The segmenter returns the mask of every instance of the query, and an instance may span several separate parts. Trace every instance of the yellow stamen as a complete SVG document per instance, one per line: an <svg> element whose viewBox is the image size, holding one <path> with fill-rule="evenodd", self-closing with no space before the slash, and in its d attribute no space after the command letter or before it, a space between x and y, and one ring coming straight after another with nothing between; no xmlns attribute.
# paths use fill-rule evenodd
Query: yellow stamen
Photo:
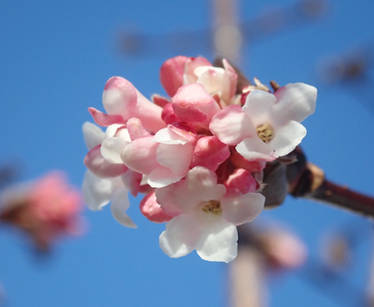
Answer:
<svg viewBox="0 0 374 307"><path fill-rule="evenodd" d="M256 127L256 131L259 138L265 143L269 143L274 137L274 130L272 126L268 123L263 123L265 124L261 124Z"/></svg>
<svg viewBox="0 0 374 307"><path fill-rule="evenodd" d="M209 200L211 201L203 202L202 205L202 211L206 213L209 213L215 215L219 215L222 213L222 209L220 205L220 202L215 200Z"/></svg>

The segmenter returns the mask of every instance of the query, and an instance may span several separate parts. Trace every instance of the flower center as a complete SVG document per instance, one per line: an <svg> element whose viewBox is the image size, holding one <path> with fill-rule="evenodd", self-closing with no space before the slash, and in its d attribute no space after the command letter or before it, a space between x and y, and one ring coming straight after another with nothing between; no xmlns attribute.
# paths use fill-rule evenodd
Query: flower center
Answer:
<svg viewBox="0 0 374 307"><path fill-rule="evenodd" d="M209 200L211 201L203 202L202 205L202 211L206 213L216 215L220 215L222 212L221 205L220 207L220 202L215 200Z"/></svg>
<svg viewBox="0 0 374 307"><path fill-rule="evenodd" d="M274 130L272 126L268 123L263 123L265 124L261 124L256 127L256 131L259 138L265 143L269 143L274 137Z"/></svg>

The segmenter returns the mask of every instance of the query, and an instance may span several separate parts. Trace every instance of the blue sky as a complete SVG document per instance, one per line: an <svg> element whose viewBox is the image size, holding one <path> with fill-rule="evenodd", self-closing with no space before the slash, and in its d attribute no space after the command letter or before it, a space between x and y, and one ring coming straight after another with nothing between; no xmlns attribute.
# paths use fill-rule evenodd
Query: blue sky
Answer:
<svg viewBox="0 0 374 307"><path fill-rule="evenodd" d="M65 169L74 184L80 186L85 169L82 162L86 150L81 135L81 124L90 119L87 109L90 105L101 109L101 93L106 80L113 75L121 75L132 81L136 87L148 97L153 93L164 93L158 79L159 68L164 60L175 55L174 51L155 39L143 57L132 57L121 54L117 47L119 30L136 29L147 34L159 34L177 31L206 29L211 23L210 2L197 0L183 1L70 1L19 1L1 0L0 5L0 101L2 113L0 124L1 140L0 161L21 161L23 179L36 178L51 169ZM201 261L195 254L177 260L166 257L158 247L158 236L164 226L148 223L137 210L138 199L133 199L130 213L139 226L138 230L125 229L113 220L108 209L98 213L84 211L88 226L88 233L81 238L66 240L57 247L53 256L46 262L40 261L27 252L29 247L18 236L0 228L1 263L0 268L0 280L7 293L9 307L34 306L91 306L164 306L227 306L227 265ZM242 69L249 76L256 76L265 81L273 79L282 84L301 81L316 85L319 89L316 114L305 122L309 133L302 145L309 158L325 170L329 178L366 193L373 194L372 157L374 146L372 131L374 131L373 113L345 90L320 84L315 68L323 58L339 54L373 40L373 1L331 0L328 14L316 23L297 26L252 44L248 42L244 45ZM343 223L362 227L365 238L354 255L354 265L347 276L360 289L365 285L370 251L369 225L367 220L320 204L288 198L282 207L263 213L262 217L280 220L296 231L307 244L311 255L318 255L319 239L326 231ZM278 276L270 282L270 306L340 306L319 291L303 282L301 271ZM240 18L245 21L274 6L284 7L295 2L290 0L274 1L242 0L240 4ZM190 56L203 55L213 60L213 53L202 40L187 48ZM367 103L374 103L372 96L367 98Z"/></svg>

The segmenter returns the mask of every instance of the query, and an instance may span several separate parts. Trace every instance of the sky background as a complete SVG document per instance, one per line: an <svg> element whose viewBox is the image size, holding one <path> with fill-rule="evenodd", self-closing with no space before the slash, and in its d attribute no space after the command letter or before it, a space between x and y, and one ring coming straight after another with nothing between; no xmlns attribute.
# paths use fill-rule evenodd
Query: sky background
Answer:
<svg viewBox="0 0 374 307"><path fill-rule="evenodd" d="M80 187L85 169L82 161L86 152L81 133L81 124L90 118L87 109L90 105L102 110L101 97L105 81L115 74L129 79L146 97L156 93L165 94L159 82L159 69L164 60L178 54L158 36L175 31L204 30L211 25L212 18L210 1L191 0L187 1L95 1L20 1L0 0L0 80L1 130L0 163L14 162L20 165L22 179L26 180L38 177L52 169L65 169L74 185ZM87 222L87 233L79 238L68 239L57 246L52 256L44 261L29 253L29 244L17 235L4 228L0 228L0 281L7 294L7 306L14 307L111 306L154 307L227 306L227 265L202 261L195 253L180 259L170 259L158 248L158 236L165 226L150 223L142 216L137 208L140 199L133 199L129 213L139 226L138 230L125 229L113 220L108 207L100 212L83 211ZM323 168L330 179L369 194L374 194L372 154L374 150L374 98L356 91L322 84L317 73L318 64L325 59L371 43L373 39L373 18L374 2L370 0L331 0L327 14L316 22L297 25L252 43L247 41L243 46L241 67L247 76L256 76L265 82L275 79L281 84L298 81L313 84L319 88L316 114L303 122L309 131L302 145L310 160ZM363 238L353 256L354 265L347 274L351 283L358 289L364 289L368 276L368 262L372 251L370 225L366 219L327 206L289 197L283 206L263 213L260 218L276 220L285 224L296 232L306 242L312 260L318 255L321 236L328 231L340 226L358 228ZM305 268L297 271L273 276L270 280L270 306L354 306L354 302L344 298L343 303L333 299L304 281ZM119 31L131 29L156 36L139 57L124 55L118 48ZM253 18L275 6L281 8L294 4L295 0L254 1L241 0L240 5L240 19L244 21ZM213 51L207 47L207 36L188 45L188 56L204 55L213 61Z"/></svg>

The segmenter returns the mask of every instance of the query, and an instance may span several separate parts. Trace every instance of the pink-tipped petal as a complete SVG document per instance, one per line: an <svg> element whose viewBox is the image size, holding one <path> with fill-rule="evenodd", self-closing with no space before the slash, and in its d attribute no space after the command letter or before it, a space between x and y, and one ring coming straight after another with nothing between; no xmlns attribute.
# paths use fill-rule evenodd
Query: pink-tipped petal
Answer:
<svg viewBox="0 0 374 307"><path fill-rule="evenodd" d="M165 105L171 102L170 101L168 98L167 98L157 94L153 94L151 98L153 102L153 103L162 108L164 108Z"/></svg>
<svg viewBox="0 0 374 307"><path fill-rule="evenodd" d="M230 106L225 108L216 114L212 119L210 123L209 128L213 134L217 136L220 141L226 144L231 145L235 145L237 144L247 137L255 134L255 130L253 125L249 117L242 110L240 106Z"/></svg>
<svg viewBox="0 0 374 307"><path fill-rule="evenodd" d="M150 134L143 126L141 121L137 118L130 118L127 122L126 124L129 135L131 139L132 140L133 140L144 137L150 136Z"/></svg>
<svg viewBox="0 0 374 307"><path fill-rule="evenodd" d="M137 95L137 102L136 109L132 113L132 117L136 117L140 119L145 129L151 132L155 133L160 129L166 126L165 122L162 119L162 108L153 103L142 95L139 91L136 91Z"/></svg>
<svg viewBox="0 0 374 307"><path fill-rule="evenodd" d="M247 194L247 193L256 191L258 185L256 181L248 170L242 169L236 169L227 179L224 184L225 184L226 189L226 193L227 197L228 195L232 196L240 194Z"/></svg>
<svg viewBox="0 0 374 307"><path fill-rule="evenodd" d="M227 90L227 94L225 91L224 95L223 100L224 98L227 102L228 101L235 95L237 87L237 81L238 77L236 72L234 69L226 59L223 59L223 64L228 81Z"/></svg>
<svg viewBox="0 0 374 307"><path fill-rule="evenodd" d="M193 147L191 143L188 143L184 145L177 145L159 144L156 155L157 155L157 161L161 166L165 167L170 170L172 175L168 184L175 182L179 180L185 176L189 168L190 163L191 163ZM156 180L155 173L153 173L152 175L153 180Z"/></svg>
<svg viewBox="0 0 374 307"><path fill-rule="evenodd" d="M179 144L183 145L189 143L194 143L196 139L196 135L190 132L176 127L172 125L168 125L167 127L160 130L155 134L155 141L162 144Z"/></svg>
<svg viewBox="0 0 374 307"><path fill-rule="evenodd" d="M149 187L148 185L141 185L142 178L142 174L129 170L128 171L124 173L121 177L122 181L123 182L125 186L129 188L130 192L133 196L137 196L138 193L144 193L148 191Z"/></svg>
<svg viewBox="0 0 374 307"><path fill-rule="evenodd" d="M107 82L104 89L103 96L103 104L104 108L108 114L121 115L125 121L131 116L136 108L137 102L137 95L135 87L127 80L121 77L111 77Z"/></svg>
<svg viewBox="0 0 374 307"><path fill-rule="evenodd" d="M223 216L225 220L236 225L239 225L251 221L255 218L261 213L264 207L265 198L262 194L258 193L247 193L249 194L242 195L235 197L224 197L221 203L222 208L223 212Z"/></svg>
<svg viewBox="0 0 374 307"><path fill-rule="evenodd" d="M167 124L172 124L179 121L178 117L175 114L174 109L172 103L167 103L163 108L162 114L161 116L163 121Z"/></svg>
<svg viewBox="0 0 374 307"><path fill-rule="evenodd" d="M191 165L191 168L195 166L202 166L207 168L213 171L216 171L219 165L229 158L230 154L230 151L227 145L219 141L217 137L213 136L205 136L198 140L194 149Z"/></svg>
<svg viewBox="0 0 374 307"><path fill-rule="evenodd" d="M150 192L145 196L141 202L140 207L140 209L143 215L148 219L153 222L161 223L166 222L172 219L173 217L165 213L165 212L157 202L156 195L155 197L155 192Z"/></svg>
<svg viewBox="0 0 374 307"><path fill-rule="evenodd" d="M185 65L188 60L188 57L182 56L176 56L165 61L161 67L160 72L160 77L161 83L165 90L169 96L173 96L176 92L183 84L183 77L185 69Z"/></svg>
<svg viewBox="0 0 374 307"><path fill-rule="evenodd" d="M89 107L88 110L95 122L97 124L104 127L108 126L113 124L124 123L124 120L121 115L115 114L112 115L104 113L100 111L95 108L91 107Z"/></svg>
<svg viewBox="0 0 374 307"><path fill-rule="evenodd" d="M114 164L109 162L105 160L101 154L101 145L98 145L88 152L84 159L84 163L89 170L97 176L104 178L107 177L113 177L118 176L122 174L127 171L127 167L123 164Z"/></svg>
<svg viewBox="0 0 374 307"><path fill-rule="evenodd" d="M184 82L185 84L194 83L197 81L197 77L195 73L195 69L202 66L212 66L212 65L206 58L202 57L197 57L193 58L189 58L185 65L184 78Z"/></svg>
<svg viewBox="0 0 374 307"><path fill-rule="evenodd" d="M136 139L127 145L121 153L121 157L123 161L131 170L144 174L148 174L152 172L152 170L159 166L156 160L156 152L158 144L154 141L152 136Z"/></svg>
<svg viewBox="0 0 374 307"><path fill-rule="evenodd" d="M207 127L212 116L220 110L216 102L205 90L202 85L198 84L189 84L183 86L178 89L177 93L173 96L172 101L174 110L177 117L182 121L196 123L202 126Z"/></svg>
<svg viewBox="0 0 374 307"><path fill-rule="evenodd" d="M266 161L264 160L257 160L249 161L247 160L242 156L234 149L232 149L230 159L231 163L237 168L242 168L247 170L252 173L257 172L262 172L266 165Z"/></svg>

